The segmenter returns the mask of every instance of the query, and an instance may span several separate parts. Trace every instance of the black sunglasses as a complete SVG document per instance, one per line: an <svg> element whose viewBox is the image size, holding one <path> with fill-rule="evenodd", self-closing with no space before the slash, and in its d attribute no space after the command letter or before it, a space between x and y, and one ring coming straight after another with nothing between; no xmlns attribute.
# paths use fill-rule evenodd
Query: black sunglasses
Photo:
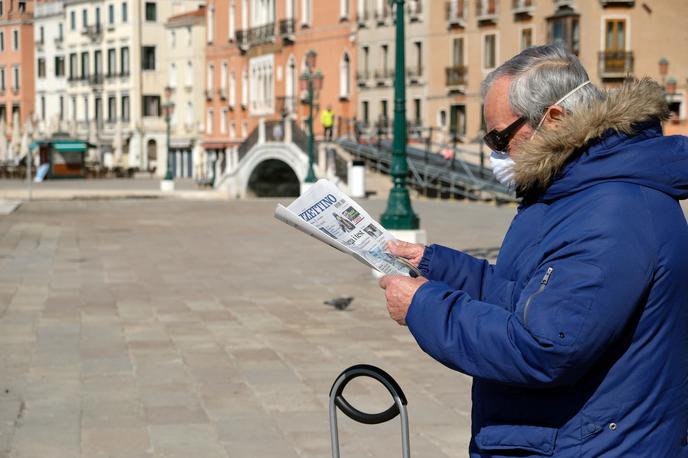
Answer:
<svg viewBox="0 0 688 458"><path fill-rule="evenodd" d="M487 133L483 138L484 143L494 151L505 152L511 139L520 127L524 124L527 119L525 116L521 116L507 127L502 130L498 130L494 129Z"/></svg>

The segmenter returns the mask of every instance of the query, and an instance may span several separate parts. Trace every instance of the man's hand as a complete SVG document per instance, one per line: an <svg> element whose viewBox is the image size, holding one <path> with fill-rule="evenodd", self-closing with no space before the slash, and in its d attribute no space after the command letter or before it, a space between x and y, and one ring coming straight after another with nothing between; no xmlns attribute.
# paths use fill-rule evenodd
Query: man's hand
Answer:
<svg viewBox="0 0 688 458"><path fill-rule="evenodd" d="M379 284L385 291L388 311L392 319L401 325L405 325L407 312L414 295L420 286L429 280L423 277L413 278L399 275L389 276L381 277Z"/></svg>
<svg viewBox="0 0 688 458"><path fill-rule="evenodd" d="M421 244L411 243L400 241L395 242L389 241L387 245L389 250L394 256L404 258L417 268L423 256L425 250L425 246Z"/></svg>

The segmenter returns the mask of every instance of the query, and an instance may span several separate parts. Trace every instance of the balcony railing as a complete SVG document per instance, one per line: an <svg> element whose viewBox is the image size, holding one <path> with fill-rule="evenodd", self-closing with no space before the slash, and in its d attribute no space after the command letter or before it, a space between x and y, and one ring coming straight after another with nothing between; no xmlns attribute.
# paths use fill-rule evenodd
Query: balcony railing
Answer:
<svg viewBox="0 0 688 458"><path fill-rule="evenodd" d="M240 49L240 50L244 51L248 50L249 45L248 44L248 32L247 30L243 30L239 29L241 30L236 30L236 31L235 35L237 44Z"/></svg>
<svg viewBox="0 0 688 458"><path fill-rule="evenodd" d="M227 100L227 90L224 88L220 88L217 90L218 96L219 96L221 100Z"/></svg>
<svg viewBox="0 0 688 458"><path fill-rule="evenodd" d="M254 46L274 41L275 37L275 22L256 27L250 28L248 36L249 46Z"/></svg>
<svg viewBox="0 0 688 458"><path fill-rule="evenodd" d="M413 82L413 81L417 81L421 79L423 75L423 67L421 66L415 66L411 67L407 67L407 75L409 79Z"/></svg>
<svg viewBox="0 0 688 458"><path fill-rule="evenodd" d="M104 84L103 83L104 78L102 74L93 74L88 77L88 80L89 84L96 86Z"/></svg>
<svg viewBox="0 0 688 458"><path fill-rule="evenodd" d="M465 27L466 23L467 13L467 5L466 0L452 0L446 3L446 17L448 22L450 26L456 26Z"/></svg>
<svg viewBox="0 0 688 458"><path fill-rule="evenodd" d="M497 18L498 14L498 4L497 0L476 0L476 17L479 22L495 22Z"/></svg>
<svg viewBox="0 0 688 458"><path fill-rule="evenodd" d="M211 100L213 99L214 91L213 89L206 89L205 92L205 96L207 100Z"/></svg>
<svg viewBox="0 0 688 458"><path fill-rule="evenodd" d="M412 22L420 20L422 13L422 0L407 0L407 8L409 19Z"/></svg>
<svg viewBox="0 0 688 458"><path fill-rule="evenodd" d="M394 78L394 70L392 69L383 69L381 70L375 70L374 75L374 79L378 81L380 84L380 82L384 82L385 80L389 80Z"/></svg>
<svg viewBox="0 0 688 458"><path fill-rule="evenodd" d="M58 49L62 49L63 43L63 37L58 37L54 39L54 41L55 47Z"/></svg>
<svg viewBox="0 0 688 458"><path fill-rule="evenodd" d="M364 10L359 10L357 13L357 22L359 26L365 26L367 22L370 18L370 14L368 10L366 9L362 9Z"/></svg>
<svg viewBox="0 0 688 458"><path fill-rule="evenodd" d="M612 79L621 79L633 74L634 60L633 51L601 51L599 54L599 71L601 78Z"/></svg>
<svg viewBox="0 0 688 458"><path fill-rule="evenodd" d="M630 7L634 6L635 2L634 0L600 0L600 3L602 7L613 6L630 6Z"/></svg>
<svg viewBox="0 0 688 458"><path fill-rule="evenodd" d="M296 112L297 101L297 97L293 96L281 96L276 98L276 109L277 113L284 114L292 114Z"/></svg>
<svg viewBox="0 0 688 458"><path fill-rule="evenodd" d="M95 24L90 26L85 27L82 31L82 35L88 36L91 41L99 41L102 37L102 26L99 24Z"/></svg>
<svg viewBox="0 0 688 458"><path fill-rule="evenodd" d="M518 16L525 15L533 15L534 9L533 0L512 0L512 5L513 13Z"/></svg>
<svg viewBox="0 0 688 458"><path fill-rule="evenodd" d="M467 67L463 65L454 65L456 66L446 67L446 86L450 88L454 88L458 86L465 86L467 83Z"/></svg>
<svg viewBox="0 0 688 458"><path fill-rule="evenodd" d="M279 32L281 37L286 41L293 41L293 37L295 33L296 26L296 22L294 18L284 19L280 20L279 25Z"/></svg>
<svg viewBox="0 0 688 458"><path fill-rule="evenodd" d="M383 25L387 23L387 21L391 16L391 9L387 6L386 2L382 10L377 10L376 8L375 14L375 18L377 25Z"/></svg>
<svg viewBox="0 0 688 458"><path fill-rule="evenodd" d="M365 86L367 82L370 78L370 72L366 70L362 71L356 72L356 76L357 82L359 86Z"/></svg>

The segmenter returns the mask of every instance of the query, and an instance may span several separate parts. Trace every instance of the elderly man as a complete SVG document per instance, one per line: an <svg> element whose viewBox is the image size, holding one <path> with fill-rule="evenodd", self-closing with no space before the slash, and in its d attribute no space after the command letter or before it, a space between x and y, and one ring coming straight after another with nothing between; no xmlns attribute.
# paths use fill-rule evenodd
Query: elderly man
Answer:
<svg viewBox="0 0 688 458"><path fill-rule="evenodd" d="M493 150L493 168L499 180L513 187L523 200L503 243L496 266L445 247L401 243L389 249L417 265L426 278L382 277L391 318L408 326L421 348L442 364L474 377L470 457L688 457L688 228L678 200L688 198L688 138L663 136L660 123L668 114L661 87L648 80L629 81L613 92L604 93L594 87L577 58L558 46L528 48L491 73L483 84L485 118L489 131L484 140Z"/></svg>

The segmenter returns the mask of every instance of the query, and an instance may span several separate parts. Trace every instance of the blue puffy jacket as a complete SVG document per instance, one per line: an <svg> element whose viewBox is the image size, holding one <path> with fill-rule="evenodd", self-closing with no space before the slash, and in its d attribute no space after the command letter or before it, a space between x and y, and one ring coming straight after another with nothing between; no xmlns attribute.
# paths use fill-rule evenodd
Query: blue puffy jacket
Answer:
<svg viewBox="0 0 688 458"><path fill-rule="evenodd" d="M505 237L496 265L438 245L427 246L420 268L430 281L417 290L407 316L408 327L422 349L444 365L474 377L470 457L688 457L688 228L678 200L688 198L688 137L662 135L660 121L667 113L661 90L650 81L629 83L586 112L567 116L556 128L545 132L525 151L517 173L518 185L525 197Z"/></svg>

